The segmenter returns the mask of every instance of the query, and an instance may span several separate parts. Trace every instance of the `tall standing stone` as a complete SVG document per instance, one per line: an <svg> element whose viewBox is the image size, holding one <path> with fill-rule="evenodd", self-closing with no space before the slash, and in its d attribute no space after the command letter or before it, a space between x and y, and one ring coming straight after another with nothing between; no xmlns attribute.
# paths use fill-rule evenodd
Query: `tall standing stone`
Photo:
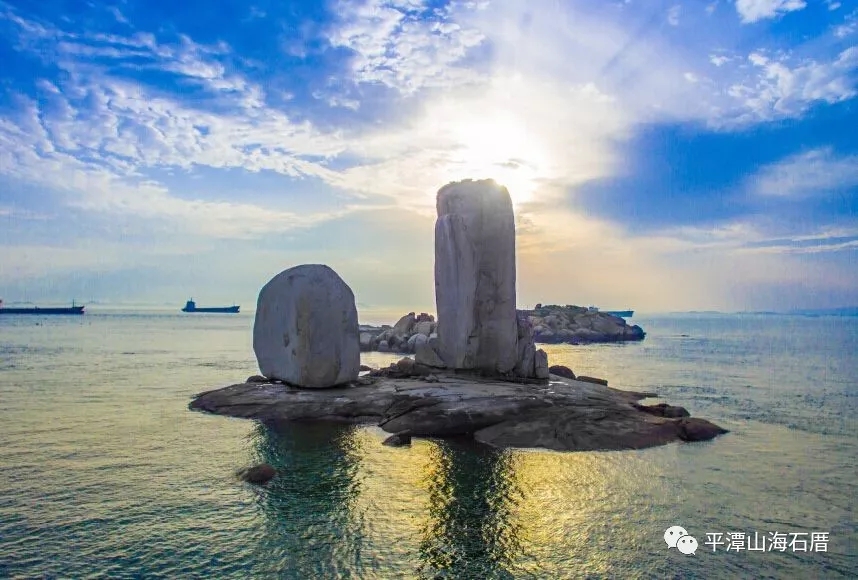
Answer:
<svg viewBox="0 0 858 580"><path fill-rule="evenodd" d="M261 372L265 377L281 380L292 385L310 388L324 388L356 380L359 374L360 358L359 328L354 294L347 284L330 268L324 265L301 265L283 271L268 282L259 293L253 332L253 346Z"/></svg>
<svg viewBox="0 0 858 580"><path fill-rule="evenodd" d="M518 360L518 329L516 311L515 223L509 191L491 180L474 181L466 180L445 185L437 194L437 218L435 232L435 282L438 329L439 355L448 368L478 370L494 374L512 372Z"/></svg>

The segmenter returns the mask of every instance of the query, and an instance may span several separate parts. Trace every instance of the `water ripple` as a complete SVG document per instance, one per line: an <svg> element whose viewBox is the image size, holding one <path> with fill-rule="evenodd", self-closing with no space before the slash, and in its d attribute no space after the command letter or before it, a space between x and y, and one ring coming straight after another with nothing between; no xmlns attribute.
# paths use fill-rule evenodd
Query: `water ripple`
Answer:
<svg viewBox="0 0 858 580"><path fill-rule="evenodd" d="M845 348L855 344L854 331L819 319L789 333L727 321L644 321L649 334L644 343L603 347L547 346L552 363L566 364L579 373L605 377L616 387L656 391L668 401L724 424L732 433L711 443L673 445L644 451L570 454L515 450L499 451L460 441L415 440L410 448L382 447L384 433L377 429L324 425L266 425L188 412L190 395L256 373L247 331L253 318L228 319L109 315L78 323L17 324L4 329L0 366L0 577L112 578L728 578L852 578L858 570L858 527L854 518L856 437L854 360ZM666 550L661 536L666 525L679 522L701 539L707 531L830 531L829 553L699 554L691 558ZM235 469L261 461L272 463L280 474L264 489L238 482ZM397 357L372 353L363 361L381 367Z"/></svg>

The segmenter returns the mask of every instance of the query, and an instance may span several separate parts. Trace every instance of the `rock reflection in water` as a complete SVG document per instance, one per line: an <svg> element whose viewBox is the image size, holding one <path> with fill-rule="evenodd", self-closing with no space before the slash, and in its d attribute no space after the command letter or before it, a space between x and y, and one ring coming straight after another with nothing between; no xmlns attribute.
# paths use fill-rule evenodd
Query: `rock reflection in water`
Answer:
<svg viewBox="0 0 858 580"><path fill-rule="evenodd" d="M428 482L429 516L420 546L421 563L420 576L431 578L511 578L510 567L513 558L520 554L517 527L510 515L518 501L520 494L509 474L511 468L510 453L487 448L466 442L438 441L431 451L433 463Z"/></svg>
<svg viewBox="0 0 858 580"><path fill-rule="evenodd" d="M674 568L693 574L700 564L694 558L677 561L660 549L661 531L649 524L651 519L677 521L677 505L691 505L676 482L665 492L666 474L676 472L678 458L669 460L664 448L634 452L566 454L493 449L468 441L415 439L410 447L393 448L382 445L385 434L379 429L340 425L299 423L256 428L253 435L253 462L266 461L279 471L266 488L253 487L262 523L253 533L252 561L262 577L297 578L472 578L571 577L577 573L589 577L640 577L640 554L650 554L643 576L662 577Z"/></svg>
<svg viewBox="0 0 858 580"><path fill-rule="evenodd" d="M258 461L269 462L279 473L260 494L260 505L267 523L261 531L257 550L259 561L265 561L277 568L270 571L271 575L301 578L337 577L340 570L359 570L362 539L361 527L351 520L351 510L359 493L360 481L357 475L359 464L355 427L326 424L305 424L271 423L266 426L260 425L253 435Z"/></svg>

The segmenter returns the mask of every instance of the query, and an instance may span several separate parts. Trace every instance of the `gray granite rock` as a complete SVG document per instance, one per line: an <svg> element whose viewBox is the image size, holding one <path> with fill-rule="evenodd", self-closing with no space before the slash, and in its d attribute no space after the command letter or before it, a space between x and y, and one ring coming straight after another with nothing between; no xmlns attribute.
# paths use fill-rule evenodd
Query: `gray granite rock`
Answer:
<svg viewBox="0 0 858 580"><path fill-rule="evenodd" d="M436 337L432 337L424 341L418 339L415 345L415 359L418 363L435 368L445 368L446 364L443 360L438 350L438 343L439 339Z"/></svg>
<svg viewBox="0 0 858 580"><path fill-rule="evenodd" d="M372 345L373 335L368 332L363 332L359 334L359 345L361 351L369 351L372 349Z"/></svg>
<svg viewBox="0 0 858 580"><path fill-rule="evenodd" d="M515 261L515 228L513 210L509 191L490 180L476 181L467 180L446 185L438 191L435 257L436 302L438 313L438 330L442 358L449 368L478 370L490 373L510 373L517 362L517 333L515 303L516 266Z"/></svg>
<svg viewBox="0 0 858 580"><path fill-rule="evenodd" d="M253 347L262 374L268 378L281 380L293 385L311 388L325 388L355 380L359 371L360 355L357 314L353 291L329 266L313 264L297 266L281 272L263 287L259 295L253 330Z"/></svg>
<svg viewBox="0 0 858 580"><path fill-rule="evenodd" d="M394 326L392 330L392 334L399 337L406 336L410 336L416 323L416 316L414 312L411 312L400 318Z"/></svg>
<svg viewBox="0 0 858 580"><path fill-rule="evenodd" d="M428 338L431 333L435 323L430 321L423 321L415 324L415 333L424 335Z"/></svg>

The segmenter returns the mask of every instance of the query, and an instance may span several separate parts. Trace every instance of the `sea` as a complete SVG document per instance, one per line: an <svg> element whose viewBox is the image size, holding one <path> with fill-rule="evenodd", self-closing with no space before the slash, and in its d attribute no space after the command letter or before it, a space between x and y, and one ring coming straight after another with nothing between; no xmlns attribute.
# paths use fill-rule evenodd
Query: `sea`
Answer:
<svg viewBox="0 0 858 580"><path fill-rule="evenodd" d="M565 453L531 449L495 450L464 441L415 439L410 447L383 447L384 432L373 426L299 425L264 426L254 421L214 416L187 409L194 394L238 382L258 372L252 348L253 315L184 314L177 312L103 310L93 307L83 317L0 316L0 578L368 578L505 578L858 578L858 468L858 318L744 314L685 314L634 316L648 334L638 343L582 346L546 345L550 364L565 364L577 373L604 378L615 388L654 391L658 401L678 405L731 431L710 442L673 444L645 450ZM265 488L240 482L235 471L263 460L275 465L279 475ZM687 538L683 550L667 545L665 531L678 525ZM384 366L398 357L365 352L364 364Z"/></svg>

